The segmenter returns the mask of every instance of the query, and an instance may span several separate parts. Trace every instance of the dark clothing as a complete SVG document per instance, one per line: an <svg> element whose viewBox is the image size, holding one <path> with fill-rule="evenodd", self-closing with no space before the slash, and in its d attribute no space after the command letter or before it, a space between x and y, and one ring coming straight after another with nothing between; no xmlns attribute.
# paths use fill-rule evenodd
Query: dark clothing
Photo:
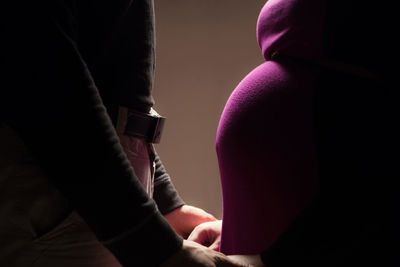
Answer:
<svg viewBox="0 0 400 267"><path fill-rule="evenodd" d="M394 261L393 246L393 217L395 213L394 192L399 189L394 187L394 164L391 159L394 141L393 126L397 116L394 108L395 88L391 62L396 52L393 40L393 24L387 22L393 18L387 6L383 6L372 1L355 1L346 2L346 9L339 1L327 1L327 7L324 36L325 58L341 61L358 67L350 69L367 69L372 75L368 77L339 69L335 70L315 65L320 72L314 96L314 121L318 174L320 186L320 193L271 248L261 254L266 266L398 266ZM379 51L389 51L390 56L379 56Z"/></svg>
<svg viewBox="0 0 400 267"><path fill-rule="evenodd" d="M154 198L161 210L147 195L141 186L121 147L112 122L116 123L118 105L145 112L154 104L151 95L154 61L154 31L153 0L119 1L105 4L100 1L25 1L1 3L1 62L0 121L10 126L18 133L47 175L49 182L55 185L69 201L70 205L78 211L102 243L109 248L124 266L156 266L179 248L182 242L161 215L183 205L158 157L156 171Z"/></svg>
<svg viewBox="0 0 400 267"><path fill-rule="evenodd" d="M386 99L387 87L381 84L336 73L330 83L318 88L327 90L316 94L316 118L317 158L320 187L320 193L270 249L261 253L266 266L292 266L296 263L300 266L396 266L392 261L393 244L389 239L393 238L392 226L394 210L391 183L394 177L388 160L390 147L388 125L386 120L390 115L384 105L389 106L390 99ZM345 100L342 93L336 90L345 84ZM327 74L320 78L325 79L333 76ZM376 93L375 88L379 88L380 92Z"/></svg>

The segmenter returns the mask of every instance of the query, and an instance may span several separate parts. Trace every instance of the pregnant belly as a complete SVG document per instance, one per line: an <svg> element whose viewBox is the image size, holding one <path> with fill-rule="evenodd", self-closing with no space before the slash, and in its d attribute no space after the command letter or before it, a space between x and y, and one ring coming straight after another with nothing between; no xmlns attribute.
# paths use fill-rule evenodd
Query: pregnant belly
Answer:
<svg viewBox="0 0 400 267"><path fill-rule="evenodd" d="M297 70L290 66L286 66L273 62L265 62L247 75L230 96L220 120L217 135L217 151L223 195L223 221L221 251L228 254L249 254L258 253L268 248L281 234L301 211L316 191L316 181L312 126L312 92L314 75L309 72Z"/></svg>

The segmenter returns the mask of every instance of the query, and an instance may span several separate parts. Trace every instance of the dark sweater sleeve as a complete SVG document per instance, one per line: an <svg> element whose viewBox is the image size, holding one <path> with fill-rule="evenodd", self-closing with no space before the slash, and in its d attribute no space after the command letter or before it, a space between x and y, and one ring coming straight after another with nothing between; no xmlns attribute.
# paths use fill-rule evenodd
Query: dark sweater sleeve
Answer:
<svg viewBox="0 0 400 267"><path fill-rule="evenodd" d="M154 4L152 0L142 0L129 4L120 4L128 1L122 1L111 6L107 3L90 0L79 2L78 6L79 12L70 12L78 14L77 31L79 43L79 49L93 76L101 97L115 125L119 106L127 107L133 110L148 113L154 102L151 93L153 85L153 81L155 62ZM183 201L179 196L159 157L156 155L154 199L161 213L165 214L183 205ZM99 27L103 23L108 27Z"/></svg>
<svg viewBox="0 0 400 267"><path fill-rule="evenodd" d="M172 182L170 176L169 176L158 155L156 154L155 162L156 164L155 170L154 187L154 193L153 197L157 204L160 211L164 215L180 207L185 204L179 195Z"/></svg>
<svg viewBox="0 0 400 267"><path fill-rule="evenodd" d="M89 225L98 238L118 259L125 266L157 266L181 247L182 241L163 218L154 203L142 189L128 162L90 74L73 41L57 22L46 12L34 9L33 4L27 4L22 11L18 9L1 10L10 12L3 36L8 42L2 44L2 52L6 51L2 61L3 76L1 88L1 109L3 120L17 131L46 173L51 182L55 184Z"/></svg>

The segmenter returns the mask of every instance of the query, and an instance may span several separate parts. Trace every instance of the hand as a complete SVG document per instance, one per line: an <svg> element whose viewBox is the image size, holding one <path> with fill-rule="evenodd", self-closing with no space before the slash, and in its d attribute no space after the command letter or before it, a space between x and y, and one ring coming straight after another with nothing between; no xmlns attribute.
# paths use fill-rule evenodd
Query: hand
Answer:
<svg viewBox="0 0 400 267"><path fill-rule="evenodd" d="M210 214L199 208L187 205L184 205L179 208L165 215L164 216L173 229L181 236L186 239L196 226L202 223L216 220L216 218Z"/></svg>
<svg viewBox="0 0 400 267"><path fill-rule="evenodd" d="M239 263L246 264L256 267L265 267L265 266L261 260L261 259L260 255L230 255L227 257Z"/></svg>
<svg viewBox="0 0 400 267"><path fill-rule="evenodd" d="M181 249L164 262L160 267L202 267L206 266L213 267L249 267L253 265L237 262L236 263L235 259L230 259L225 255L202 246L194 242L190 241L184 240L182 249Z"/></svg>
<svg viewBox="0 0 400 267"><path fill-rule="evenodd" d="M196 242L213 250L218 251L219 251L221 239L221 235L222 221L218 220L219 221L215 221L203 223L197 226L192 232L188 238L188 240Z"/></svg>

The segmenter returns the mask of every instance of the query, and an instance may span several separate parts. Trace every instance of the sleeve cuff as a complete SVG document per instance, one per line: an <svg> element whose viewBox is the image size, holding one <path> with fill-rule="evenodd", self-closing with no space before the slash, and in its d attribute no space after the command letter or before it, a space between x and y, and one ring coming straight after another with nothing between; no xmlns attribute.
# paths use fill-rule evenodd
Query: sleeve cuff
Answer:
<svg viewBox="0 0 400 267"><path fill-rule="evenodd" d="M164 179L166 180L159 181L153 186L155 186L153 198L155 201L161 213L164 215L184 205L185 203L179 195L176 190L170 179Z"/></svg>

